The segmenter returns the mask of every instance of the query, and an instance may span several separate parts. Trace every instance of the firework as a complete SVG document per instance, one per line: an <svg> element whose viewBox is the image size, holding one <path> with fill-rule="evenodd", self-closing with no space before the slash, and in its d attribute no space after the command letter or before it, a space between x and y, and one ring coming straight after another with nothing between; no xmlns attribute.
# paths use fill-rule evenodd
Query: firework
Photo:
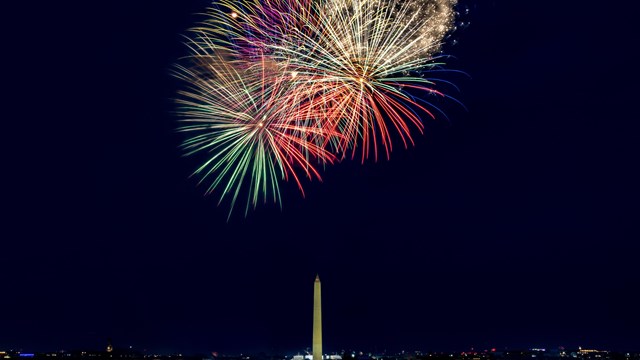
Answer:
<svg viewBox="0 0 640 360"><path fill-rule="evenodd" d="M423 126L418 112L433 117L429 104L412 96L410 90L442 95L435 87L433 81L421 76L430 69L439 66L437 53L440 47L442 39L451 25L451 17L436 9L442 7L451 10L453 2L444 7L443 2L413 1L352 0L326 0L314 8L319 24L308 24L314 37L301 32L287 38L306 45L302 49L294 44L287 46L274 45L285 60L306 76L307 86L314 84L319 91L316 95L327 110L325 117L327 124L342 135L341 139L334 143L334 150L346 155L350 148L352 158L356 153L356 149L360 146L362 161L372 153L376 160L381 148L388 158L392 149L392 131L397 134L405 147L413 143L412 129L422 132Z"/></svg>
<svg viewBox="0 0 640 360"><path fill-rule="evenodd" d="M437 87L436 81L427 75L441 66L439 54L443 40L453 25L455 0L220 0L216 7L209 9L206 19L194 29L187 43L191 51L188 66L178 66L175 74L189 85L179 93L183 126L179 129L189 135L183 146L187 154L206 154L205 161L194 173L209 182L208 192L219 191L221 200L229 197L232 210L240 196L246 198L245 213L260 202L272 201L280 203L279 180L294 179L303 195L301 177L321 179L317 167L348 157L354 158L359 151L363 163L371 154L376 161L380 152L389 158L395 142L400 141L406 148L413 143L413 132L423 132L422 116L434 117L434 107L423 95L446 96Z"/></svg>
<svg viewBox="0 0 640 360"><path fill-rule="evenodd" d="M193 50L189 67L177 66L175 75L187 84L185 89L180 91L178 101L182 124L179 130L189 135L182 145L187 155L204 154L204 161L193 174L209 183L207 193L218 191L220 195L220 202L229 197L231 203L229 215L240 198L245 197L245 213L260 202L272 201L281 204L279 185L280 180L293 179L304 195L299 173L308 178L322 179L315 167L319 164L331 163L335 157L323 148L315 145L328 131L307 124L307 117L302 118L299 114L306 112L299 104L299 94L293 90L291 79L277 75L278 69L267 57L255 64L233 59L235 54L230 54L213 42L204 47L205 38L201 37L191 44Z"/></svg>
<svg viewBox="0 0 640 360"><path fill-rule="evenodd" d="M455 0L324 0L311 3L305 0L259 2L255 0L237 6L235 2L223 2L224 8L212 11L210 29L223 29L233 39L230 43L261 54L265 53L286 72L297 75L298 86L308 95L308 101L320 107L308 113L321 116L322 127L340 134L339 138L329 139L327 146L344 157L349 153L353 158L360 147L363 162L371 153L377 161L380 150L389 158L393 146L392 133L407 147L413 143L412 132L423 130L421 115L432 116L433 106L422 98L416 98L413 93L444 95L437 89L433 80L424 76L430 70L441 66L439 52L444 38L453 25ZM272 14L283 14L283 8L295 11L278 17Z"/></svg>
<svg viewBox="0 0 640 360"><path fill-rule="evenodd" d="M207 18L196 28L199 32L210 35L216 38L226 38L225 46L236 51L241 58L249 60L258 54L260 56L272 53L276 44L292 44L287 37L296 32L301 32L311 35L308 25L318 23L313 16L311 0L251 0L247 1L227 0L216 1L216 7L208 9Z"/></svg>

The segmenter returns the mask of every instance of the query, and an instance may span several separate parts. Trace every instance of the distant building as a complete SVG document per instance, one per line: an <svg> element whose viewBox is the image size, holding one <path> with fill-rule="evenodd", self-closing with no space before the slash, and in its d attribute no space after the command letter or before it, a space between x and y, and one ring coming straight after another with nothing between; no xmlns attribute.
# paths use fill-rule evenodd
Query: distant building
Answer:
<svg viewBox="0 0 640 360"><path fill-rule="evenodd" d="M323 360L322 341L322 327L321 304L321 285L320 280L317 274L314 284L314 302L313 325L313 330L312 353L312 360Z"/></svg>

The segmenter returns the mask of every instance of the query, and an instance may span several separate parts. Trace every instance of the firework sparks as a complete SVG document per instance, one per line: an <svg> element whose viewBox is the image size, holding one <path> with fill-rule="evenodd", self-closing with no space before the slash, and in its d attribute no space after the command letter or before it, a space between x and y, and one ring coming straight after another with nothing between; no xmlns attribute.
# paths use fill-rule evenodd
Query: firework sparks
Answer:
<svg viewBox="0 0 640 360"><path fill-rule="evenodd" d="M321 179L316 167L349 156L353 159L360 150L362 162L372 154L377 161L379 151L390 157L396 135L406 148L413 143L413 132L423 130L421 114L433 117L433 105L412 93L443 95L432 80L423 75L439 65L438 56L443 40L454 24L456 0L260 0L241 1L221 0L217 7L209 10L207 19L192 31L194 36L187 43L191 51L191 66L178 67L177 76L189 85L179 93L183 125L180 129L189 135L183 146L187 154L206 153L208 157L195 173L211 182L207 192L221 191L221 200L230 197L232 209L241 195L246 193L245 213L259 202L271 200L280 203L279 180L293 179L302 192L301 176Z"/></svg>
<svg viewBox="0 0 640 360"><path fill-rule="evenodd" d="M353 0L327 0L313 7L314 16L318 21L304 26L311 31L294 31L279 43L264 44L273 49L274 58L293 67L296 71L305 75L306 86L317 89L316 97L324 100L315 102L325 108L325 124L341 134L340 140L333 143L335 151L345 155L351 148L351 157L355 157L356 149L360 147L363 162L371 153L376 160L382 148L388 159L392 148L392 132L397 133L405 147L413 143L412 128L422 131L423 124L416 110L433 117L427 103L416 101L408 89L419 90L431 94L440 94L433 82L418 75L439 65L437 55L443 38L452 26L454 0L425 1Z"/></svg>
<svg viewBox="0 0 640 360"><path fill-rule="evenodd" d="M315 165L333 162L334 156L323 148L314 144L328 132L308 125L299 115L298 94L292 90L291 82L284 78L277 79L273 74L274 70L267 60L249 66L243 62L230 60L219 51L211 55L199 53L194 55L192 67L177 66L175 75L189 85L179 93L178 102L183 125L179 129L189 136L182 145L187 155L202 153L207 154L203 163L193 174L200 177L201 182L210 181L207 192L220 191L220 203L229 196L231 204L229 215L243 193L246 200L245 215L251 207L255 208L258 203L270 201L281 203L279 184L281 180L293 179L304 195L299 173L309 178L321 179Z"/></svg>

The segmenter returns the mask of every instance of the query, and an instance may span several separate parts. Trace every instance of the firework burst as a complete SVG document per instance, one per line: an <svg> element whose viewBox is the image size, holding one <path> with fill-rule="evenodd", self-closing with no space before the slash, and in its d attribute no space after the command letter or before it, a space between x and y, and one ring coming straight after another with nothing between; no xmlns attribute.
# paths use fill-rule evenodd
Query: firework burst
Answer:
<svg viewBox="0 0 640 360"><path fill-rule="evenodd" d="M194 44L190 67L176 66L175 76L187 83L184 90L179 91L178 101L182 125L179 130L189 135L182 145L187 155L205 154L204 162L193 172L203 182L208 181L207 194L218 190L221 202L228 197L231 204L229 216L239 199L244 196L245 202L245 215L251 207L255 208L258 203L270 201L281 203L279 181L293 179L303 194L301 176L322 180L316 166L332 162L336 156L315 144L330 133L308 122L308 116L300 117L306 111L299 104L299 94L294 88L290 78L277 76L278 69L267 57L256 63L232 59L234 54L227 54L212 42L206 47L201 47L204 37Z"/></svg>
<svg viewBox="0 0 640 360"><path fill-rule="evenodd" d="M280 203L279 181L293 179L303 193L301 177L321 179L317 167L359 154L363 162L372 154L376 161L381 152L389 159L395 140L407 147L413 143L413 132L423 132L422 116L434 117L434 106L421 95L445 95L439 91L435 80L424 75L441 66L439 54L443 40L453 25L455 0L254 0L242 1L220 0L216 7L209 9L206 20L194 29L187 43L191 51L188 66L177 66L176 76L188 84L179 94L180 113L183 117L181 130L189 135L183 146L187 154L206 154L205 161L194 173L209 182L208 192L220 192L220 201L229 197L232 209L241 197L246 198L245 213L260 202L272 201Z"/></svg>
<svg viewBox="0 0 640 360"><path fill-rule="evenodd" d="M344 156L350 151L352 157L356 156L356 149L360 147L363 162L371 153L377 159L379 151L383 150L388 158L392 149L392 132L397 133L405 147L413 143L412 129L422 132L423 127L419 112L433 117L429 104L412 96L409 90L430 94L443 95L432 80L421 76L429 70L442 65L437 54L444 36L451 26L451 16L435 10L443 4L430 1L327 0L314 7L315 17L319 19L317 24L307 24L307 29L311 29L311 37L305 32L294 32L295 36L287 36L293 43L282 45L272 45L281 61L291 64L297 72L301 73L308 86L318 90L316 97L324 100L315 102L324 106L326 123L343 136L333 144L333 149Z"/></svg>

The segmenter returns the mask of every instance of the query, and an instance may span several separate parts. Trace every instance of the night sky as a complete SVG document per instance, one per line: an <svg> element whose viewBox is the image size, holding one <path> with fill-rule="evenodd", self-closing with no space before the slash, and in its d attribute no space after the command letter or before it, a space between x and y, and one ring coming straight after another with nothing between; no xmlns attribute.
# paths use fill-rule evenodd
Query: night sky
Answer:
<svg viewBox="0 0 640 360"><path fill-rule="evenodd" d="M640 120L638 110L637 4L615 5L579 1L459 0L471 10L463 19L472 25L452 35L457 44L445 46L449 67L470 75L446 74L461 90L448 89L468 110L452 102L441 103L449 118L425 119L426 132L411 149L395 148L390 161L346 161L322 172L324 182L305 182L306 199L302 199L293 184L284 185L284 208L263 205L245 219L237 216L227 223L224 209L188 176L198 161L181 156L172 99L179 83L170 76L171 65L186 52L181 39L208 1L115 1L25 3L5 10L3 57L6 99L2 129L3 189L0 257L0 349L21 348L27 351L104 348L110 336L115 346L161 351L241 353L262 351L294 354L311 346L313 281L317 272L323 281L324 350L454 350L565 345L627 350L640 349L639 188Z"/></svg>

